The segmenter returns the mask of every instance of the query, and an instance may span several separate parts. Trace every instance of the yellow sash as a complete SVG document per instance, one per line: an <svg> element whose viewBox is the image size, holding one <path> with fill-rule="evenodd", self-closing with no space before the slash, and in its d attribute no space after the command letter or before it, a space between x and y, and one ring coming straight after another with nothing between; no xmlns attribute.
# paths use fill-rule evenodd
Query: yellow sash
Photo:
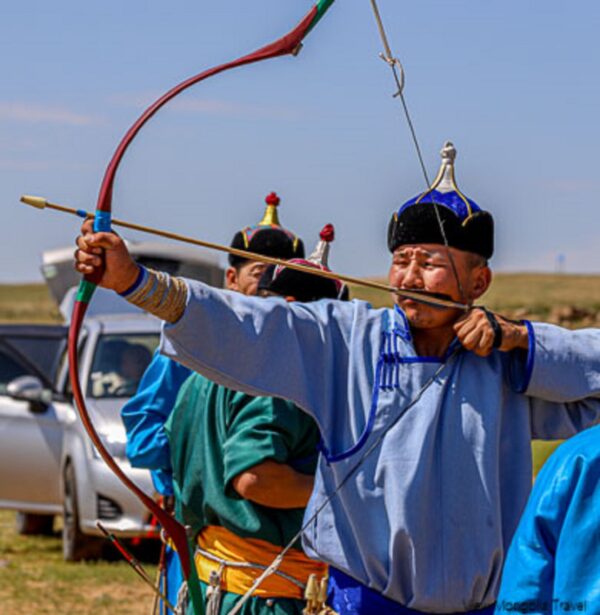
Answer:
<svg viewBox="0 0 600 615"><path fill-rule="evenodd" d="M225 591L241 595L245 594L267 566L269 566L281 551L281 547L260 539L242 538L222 527L216 526L207 526L198 535L197 542L199 549L207 553L207 556L196 550L195 560L200 580L208 584L211 571L221 571L221 588ZM311 559L298 549L290 549L278 570L282 575L275 573L266 578L253 595L263 598L281 598L304 599L304 587L310 575L314 574L321 578L327 574L327 565ZM246 567L247 564L259 565L257 567ZM291 577L297 582L290 581L285 576ZM245 565L237 568L235 563Z"/></svg>

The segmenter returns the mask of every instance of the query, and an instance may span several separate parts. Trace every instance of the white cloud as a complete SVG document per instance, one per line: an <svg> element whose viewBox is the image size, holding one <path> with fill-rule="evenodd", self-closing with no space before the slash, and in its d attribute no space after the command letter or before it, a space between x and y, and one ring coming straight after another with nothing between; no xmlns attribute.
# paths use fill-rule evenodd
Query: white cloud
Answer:
<svg viewBox="0 0 600 615"><path fill-rule="evenodd" d="M206 99L186 97L179 97L166 104L166 108L176 111L187 113L225 116L226 117L246 117L251 119L262 118L269 118L285 120L297 120L302 118L303 114L300 109L284 106L244 103L230 101L219 99ZM141 110L147 107L160 97L160 93L154 92L138 92L140 93L123 94L111 97L110 102L118 106L133 107Z"/></svg>
<svg viewBox="0 0 600 615"><path fill-rule="evenodd" d="M102 123L101 119L95 116L78 113L63 107L45 105L19 102L0 102L0 120L7 120L28 123L46 123L67 125L74 126L85 126L94 125Z"/></svg>

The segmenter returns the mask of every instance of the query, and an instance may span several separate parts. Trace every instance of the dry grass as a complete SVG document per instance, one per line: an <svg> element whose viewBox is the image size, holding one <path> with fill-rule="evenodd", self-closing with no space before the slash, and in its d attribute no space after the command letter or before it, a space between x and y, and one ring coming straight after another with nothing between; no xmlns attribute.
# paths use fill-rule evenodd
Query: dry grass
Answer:
<svg viewBox="0 0 600 615"><path fill-rule="evenodd" d="M125 562L101 562L67 563L63 561L60 535L50 536L21 536L14 531L14 513L0 510L0 612L4 615L38 613L63 613L83 615L147 615L151 610L153 594L137 577ZM144 564L152 577L156 571L152 565Z"/></svg>
<svg viewBox="0 0 600 615"><path fill-rule="evenodd" d="M0 285L0 322L45 323L61 322L60 315L56 306L47 289L46 284L23 284L19 285Z"/></svg>
<svg viewBox="0 0 600 615"><path fill-rule="evenodd" d="M496 274L491 288L485 297L486 303L500 307L517 308L521 307L536 308L543 312L549 306L557 304L563 305L574 304L584 307L590 307L600 308L600 275L531 274L525 273L515 274Z"/></svg>

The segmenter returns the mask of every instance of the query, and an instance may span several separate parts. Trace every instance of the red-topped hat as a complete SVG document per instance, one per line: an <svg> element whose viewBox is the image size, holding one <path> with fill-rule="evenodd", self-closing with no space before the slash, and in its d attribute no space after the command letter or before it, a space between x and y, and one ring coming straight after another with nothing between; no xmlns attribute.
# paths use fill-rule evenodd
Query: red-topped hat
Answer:
<svg viewBox="0 0 600 615"><path fill-rule="evenodd" d="M320 240L307 260L315 264L328 268L328 262L331 242L333 242L335 237L335 230L333 224L328 224L320 231Z"/></svg>
<svg viewBox="0 0 600 615"><path fill-rule="evenodd" d="M231 243L232 247L245 250L262 255L285 259L304 257L304 247L302 241L292 232L282 226L279 220L278 209L281 199L275 192L271 192L265 199L266 207L263 217L257 225L245 227L235 235ZM230 254L229 259L231 266L241 263L245 259Z"/></svg>
<svg viewBox="0 0 600 615"><path fill-rule="evenodd" d="M290 269L284 266L269 266L263 275L259 283L259 290L264 290L282 296L293 296L297 301L308 302L326 298L348 300L348 289L341 281L324 278L308 273ZM327 224L320 233L320 239L315 248L308 259L296 258L290 259L290 263L297 263L327 271L329 271L328 261L330 249L330 244L334 241L335 233L333 225Z"/></svg>

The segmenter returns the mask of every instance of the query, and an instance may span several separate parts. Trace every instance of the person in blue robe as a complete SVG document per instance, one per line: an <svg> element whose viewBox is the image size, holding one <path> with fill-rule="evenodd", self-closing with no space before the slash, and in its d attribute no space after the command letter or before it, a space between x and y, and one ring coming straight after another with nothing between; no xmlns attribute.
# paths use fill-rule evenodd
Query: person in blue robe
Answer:
<svg viewBox="0 0 600 615"><path fill-rule="evenodd" d="M127 433L126 454L133 467L150 469L153 484L156 491L162 497L162 504L168 511L172 510L174 493L168 441L164 426L174 406L179 390L192 372L186 367L156 352L141 379L136 394L122 407L121 416ZM159 588L173 606L177 604L179 590L184 580L183 574L176 551L167 544L164 547L164 571L161 575ZM173 612L167 608L168 614Z"/></svg>
<svg viewBox="0 0 600 615"><path fill-rule="evenodd" d="M505 564L496 612L533 613L541 615L572 612L600 613L600 426L596 426L576 436L560 446L544 465L537 478L525 510L511 544Z"/></svg>

